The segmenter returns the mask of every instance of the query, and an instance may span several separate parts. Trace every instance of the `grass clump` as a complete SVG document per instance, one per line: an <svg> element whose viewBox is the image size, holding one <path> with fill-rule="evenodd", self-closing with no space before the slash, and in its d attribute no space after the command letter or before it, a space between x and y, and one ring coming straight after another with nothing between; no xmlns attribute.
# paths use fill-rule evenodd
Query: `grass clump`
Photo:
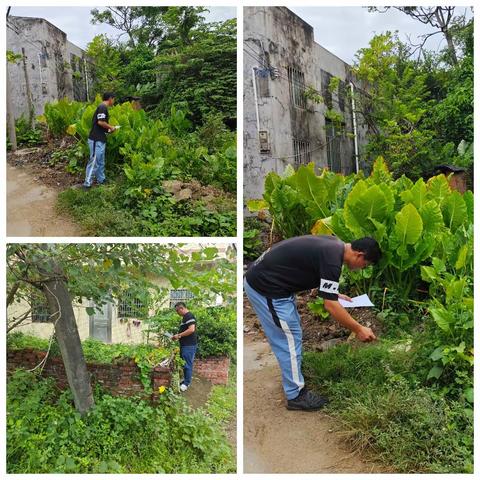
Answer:
<svg viewBox="0 0 480 480"><path fill-rule="evenodd" d="M380 344L360 347L346 344L338 346L323 353L309 352L305 354L304 366L306 375L313 386L329 396L331 402L326 410L342 419L342 428L355 448L365 450L375 458L394 468L397 472L414 473L473 473L473 411L470 404L461 395L456 398L448 397L425 381L426 375L422 368L417 368L417 351L407 343L398 345L388 341Z"/></svg>

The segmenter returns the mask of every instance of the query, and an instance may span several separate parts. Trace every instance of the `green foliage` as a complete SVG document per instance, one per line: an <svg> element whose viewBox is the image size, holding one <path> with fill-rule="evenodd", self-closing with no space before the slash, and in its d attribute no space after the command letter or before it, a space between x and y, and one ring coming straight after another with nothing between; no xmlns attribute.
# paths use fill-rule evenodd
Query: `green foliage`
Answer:
<svg viewBox="0 0 480 480"><path fill-rule="evenodd" d="M44 113L37 118L38 122L47 125L49 133L55 137L63 137L67 132L67 128L79 118L85 108L84 103L69 100L65 98L52 103L45 104Z"/></svg>
<svg viewBox="0 0 480 480"><path fill-rule="evenodd" d="M467 142L473 142L473 20L468 24L450 32L457 42L463 46L464 53L457 63L445 62L443 54L424 52L423 59L413 60L411 48L389 32L374 36L368 47L359 50L353 71L358 83L355 98L357 107L370 129L367 146L362 154L367 162L382 154L396 179L403 174L413 179L429 176L439 164L457 163L455 147L463 140ZM361 89L368 91L368 95L362 94Z"/></svg>
<svg viewBox="0 0 480 480"><path fill-rule="evenodd" d="M169 393L161 396L159 405L151 405L142 400L118 398L100 393L96 393L95 408L82 418L75 411L69 391L59 394L51 380L39 379L29 372L17 371L10 377L7 387L7 472L12 473L227 473L235 469L231 451L223 434L213 420L201 410L192 411L182 398Z"/></svg>
<svg viewBox="0 0 480 480"><path fill-rule="evenodd" d="M197 356L202 357L227 355L232 358L236 358L236 309L233 307L204 307L188 306L197 320L196 329L198 337L198 347ZM177 332L181 321L181 319L176 312L169 310L167 311L163 310L158 312L155 316L149 319L149 330L154 334L159 335L163 332Z"/></svg>
<svg viewBox="0 0 480 480"><path fill-rule="evenodd" d="M230 368L229 375L228 385L215 385L213 386L206 405L206 409L209 415L212 417L216 424L226 425L236 417L236 400L237 394L236 383L236 366L234 365Z"/></svg>
<svg viewBox="0 0 480 480"><path fill-rule="evenodd" d="M121 127L107 136L107 169L110 175L120 176L117 183L101 190L85 192L76 189L61 193L60 206L68 210L88 230L99 236L99 230L105 231L105 235L194 236L226 236L234 234L236 225L234 198L219 191L236 192L236 137L222 126L217 117L209 117L213 124L194 130L185 112L172 107L169 115L162 119L152 120L144 110L135 109L129 102L110 107L110 124ZM67 152L53 154L53 160L68 158L68 171L77 172L89 154L87 141L91 127L93 114L100 99L95 103L83 105L64 101L45 106L45 119L51 132L66 132L79 140L78 145ZM219 190L215 199L207 203L201 200L196 201L178 200L161 185L165 179L198 180L204 185L212 185ZM103 205L98 209L97 201ZM207 146L202 146L203 140Z"/></svg>
<svg viewBox="0 0 480 480"><path fill-rule="evenodd" d="M43 136L43 132L35 126L32 129L27 119L23 116L15 120L15 127L17 143L20 146L33 147L44 143Z"/></svg>
<svg viewBox="0 0 480 480"><path fill-rule="evenodd" d="M347 345L338 346L320 354L311 352L305 355L305 370L307 377L321 391L327 394L331 401L328 410L341 418L343 422L341 429L347 433L348 439L356 449L368 449L369 454L401 473L471 473L473 469L473 412L466 397L462 395L455 399L448 399L438 394L437 390L427 386L427 370L419 369L416 349L412 347L418 339L408 342L383 342L378 345L359 348Z"/></svg>
<svg viewBox="0 0 480 480"><path fill-rule="evenodd" d="M261 254L262 246L263 245L260 237L261 233L262 225L260 221L254 217L246 217L244 220L243 245L243 250L244 260L253 260L257 258Z"/></svg>

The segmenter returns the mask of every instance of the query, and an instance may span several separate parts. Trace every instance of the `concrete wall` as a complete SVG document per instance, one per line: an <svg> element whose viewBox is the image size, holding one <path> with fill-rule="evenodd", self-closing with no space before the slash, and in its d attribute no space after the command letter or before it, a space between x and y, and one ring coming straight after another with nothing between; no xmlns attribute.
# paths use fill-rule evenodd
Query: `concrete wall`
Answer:
<svg viewBox="0 0 480 480"><path fill-rule="evenodd" d="M110 340L111 343L118 343L135 344L147 342L147 334L146 336L147 325L141 319L135 318L123 318L119 316L118 309L118 305L116 302L111 304L107 307L111 317ZM74 312L80 337L82 341L93 336L94 329L93 328L92 318L87 313L86 308L94 306L92 302L85 300L82 303L74 304ZM36 322L31 324L29 320L24 324L12 330L26 334L31 335L41 338L50 338L53 331L53 324L46 322ZM153 316L158 310L170 308L169 304L170 302L168 293L171 287L168 281L163 278L150 279L154 283L165 291L165 296L162 302L149 311L149 316ZM9 306L7 313L9 319L18 318L30 309L30 305L23 301L19 303L14 303ZM216 298L214 304L218 305L222 304L222 298ZM226 254L226 248L223 253Z"/></svg>
<svg viewBox="0 0 480 480"><path fill-rule="evenodd" d="M24 48L27 77L30 88L32 102L35 116L43 113L45 103L54 101L65 97L81 101L86 100L85 72L83 65L84 51L75 45L69 42L65 33L47 21L40 18L21 17L9 16L8 21L12 28L7 28L7 49L20 56ZM12 99L14 117L29 116L27 85L24 62L21 58L15 63L8 63L8 72L11 88L9 93ZM72 75L71 61L74 54L75 64L80 65L81 69L75 67L76 74Z"/></svg>
<svg viewBox="0 0 480 480"><path fill-rule="evenodd" d="M325 119L326 105L307 100L304 108L294 105L291 98L288 68L294 68L304 74L304 84L327 95L330 77L338 77L347 87L350 79L349 65L313 41L313 28L303 20L285 7L245 7L244 12L244 194L245 200L262 197L265 177L271 170L281 174L288 164L295 165L293 139L309 142L310 158L318 169L328 167ZM344 134L338 141L340 156L339 173L348 174L355 170L354 143L350 135ZM339 98L335 92L331 99L331 107L344 116L345 132L353 132L351 105L349 97ZM270 151L264 154L260 153L260 145L257 127L257 110L260 130L266 132ZM360 144L364 144L366 128L360 124L358 138ZM258 100L255 106L254 78L256 82ZM254 67L258 71L254 76Z"/></svg>

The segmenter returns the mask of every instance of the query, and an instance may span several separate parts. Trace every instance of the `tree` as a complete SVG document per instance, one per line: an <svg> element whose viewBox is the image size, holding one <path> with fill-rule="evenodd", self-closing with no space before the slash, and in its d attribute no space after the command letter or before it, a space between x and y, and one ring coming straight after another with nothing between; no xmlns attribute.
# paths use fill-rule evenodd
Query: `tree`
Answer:
<svg viewBox="0 0 480 480"><path fill-rule="evenodd" d="M59 345L69 384L72 391L76 409L83 414L93 407L93 398L88 374L74 315L73 302L91 301L98 309L108 301L114 301L127 289L143 295L142 300L153 308L163 301L169 289L159 287L152 279L159 276L167 279L173 288L185 288L206 301L213 300L218 293L233 298L235 290L235 264L232 253L228 259L217 259L217 248L207 246L192 254L172 245L148 244L9 244L7 248L7 306L31 304L32 294L41 295L48 306L49 320L54 326L54 333ZM31 308L27 308L23 322L28 320ZM87 307L88 313L93 313L93 307Z"/></svg>
<svg viewBox="0 0 480 480"><path fill-rule="evenodd" d="M447 59L452 65L456 65L458 62L452 31L453 26L459 23L465 23L465 15L455 16L455 6L449 6L443 7L439 6L433 7L425 7L421 6L415 7L369 7L369 11L384 12L391 8L397 9L414 19L426 25L429 25L438 30L422 36L420 44L414 45L416 50L422 50L428 38L440 33L443 34L447 43Z"/></svg>
<svg viewBox="0 0 480 480"><path fill-rule="evenodd" d="M134 48L141 44L147 45L148 47L158 49L167 38L178 38L185 43L190 43L190 31L204 21L201 14L207 10L202 7L146 7L107 7L102 11L95 9L91 10L92 18L92 23L106 23L122 32L118 38L124 35L128 36L128 46Z"/></svg>
<svg viewBox="0 0 480 480"><path fill-rule="evenodd" d="M426 75L418 71L416 64L409 59L409 49L389 32L372 37L368 48L359 49L356 63L352 69L357 86L357 95L356 104L359 112L369 129L368 142L365 154L370 158L375 158L380 155L384 157L395 176L407 175L413 178L420 176L432 168L429 152L429 147L434 133L422 123L430 105L429 94L426 84Z"/></svg>

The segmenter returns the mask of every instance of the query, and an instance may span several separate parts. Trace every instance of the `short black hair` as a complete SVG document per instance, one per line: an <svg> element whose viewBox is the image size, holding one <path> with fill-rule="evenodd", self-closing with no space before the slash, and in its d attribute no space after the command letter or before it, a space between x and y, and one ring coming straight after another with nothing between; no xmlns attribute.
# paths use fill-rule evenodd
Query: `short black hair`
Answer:
<svg viewBox="0 0 480 480"><path fill-rule="evenodd" d="M364 258L369 262L376 264L380 259L382 255L378 242L374 239L370 237L363 237L352 242L351 245L352 250L364 253Z"/></svg>
<svg viewBox="0 0 480 480"><path fill-rule="evenodd" d="M177 302L174 307L176 308L174 309L181 308L187 308L185 303L183 302Z"/></svg>
<svg viewBox="0 0 480 480"><path fill-rule="evenodd" d="M112 98L115 98L115 94L111 92L105 92L103 95L102 99L103 101L107 101Z"/></svg>

